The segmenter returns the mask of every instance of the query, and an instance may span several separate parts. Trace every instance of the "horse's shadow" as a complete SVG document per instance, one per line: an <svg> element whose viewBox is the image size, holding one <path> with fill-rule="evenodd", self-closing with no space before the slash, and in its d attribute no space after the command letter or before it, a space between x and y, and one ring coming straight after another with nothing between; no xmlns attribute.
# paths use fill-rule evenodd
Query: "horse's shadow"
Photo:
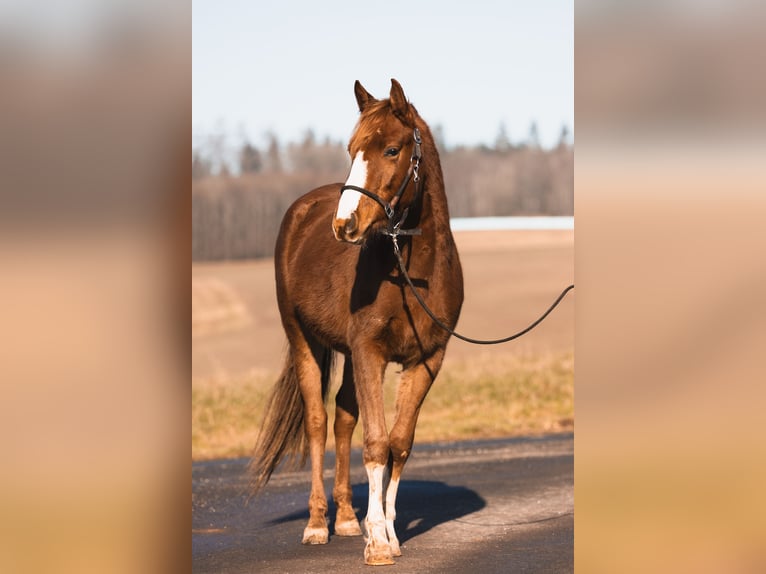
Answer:
<svg viewBox="0 0 766 574"><path fill-rule="evenodd" d="M452 486L440 481L402 480L399 486L396 505L397 515L395 526L399 541L403 543L439 525L462 517L480 510L486 506L486 501L473 490L460 486ZM354 504L357 517L361 522L364 518L368 502L368 485L364 483L352 486ZM304 509L270 521L273 525L303 519L307 520L309 516L308 510ZM330 532L334 532L335 504L329 499L328 515L330 519Z"/></svg>

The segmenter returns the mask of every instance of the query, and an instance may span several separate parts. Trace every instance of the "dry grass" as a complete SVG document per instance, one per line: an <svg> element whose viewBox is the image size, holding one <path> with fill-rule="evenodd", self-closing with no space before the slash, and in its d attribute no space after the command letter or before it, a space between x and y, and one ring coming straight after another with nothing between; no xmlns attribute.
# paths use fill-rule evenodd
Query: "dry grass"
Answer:
<svg viewBox="0 0 766 574"><path fill-rule="evenodd" d="M572 429L574 421L573 354L567 353L557 355L517 357L509 355L493 355L489 353L445 367L430 392L421 411L416 440L423 442L495 437ZM213 379L195 381L192 390L192 458L196 460L224 457L248 456L256 439L265 402L276 377L251 374L227 380ZM387 372L384 392L389 429L393 420L397 380L396 371L392 368ZM359 424L354 435L354 446L362 446L362 432ZM328 407L331 429L334 407L332 390ZM332 432L328 436L328 447L333 448ZM337 372L334 388L339 382Z"/></svg>
<svg viewBox="0 0 766 574"><path fill-rule="evenodd" d="M557 356L516 358L510 355L498 359L478 358L443 371L428 396L421 411L416 437L421 441L436 441L507 436L572 429L574 421L574 363L572 353Z"/></svg>
<svg viewBox="0 0 766 574"><path fill-rule="evenodd" d="M240 378L225 380L212 379L194 383L192 389L192 460L248 456L253 447L262 416L265 403L274 381L261 375L247 375Z"/></svg>

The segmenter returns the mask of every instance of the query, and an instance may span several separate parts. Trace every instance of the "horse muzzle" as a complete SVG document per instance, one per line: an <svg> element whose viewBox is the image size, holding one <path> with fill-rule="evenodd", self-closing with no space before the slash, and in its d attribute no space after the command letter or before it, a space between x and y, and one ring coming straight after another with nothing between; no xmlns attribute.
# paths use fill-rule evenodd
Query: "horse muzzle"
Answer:
<svg viewBox="0 0 766 574"><path fill-rule="evenodd" d="M355 244L361 243L364 237L364 233L359 228L359 221L356 212L352 212L348 218L335 218L332 226L334 235L337 240Z"/></svg>

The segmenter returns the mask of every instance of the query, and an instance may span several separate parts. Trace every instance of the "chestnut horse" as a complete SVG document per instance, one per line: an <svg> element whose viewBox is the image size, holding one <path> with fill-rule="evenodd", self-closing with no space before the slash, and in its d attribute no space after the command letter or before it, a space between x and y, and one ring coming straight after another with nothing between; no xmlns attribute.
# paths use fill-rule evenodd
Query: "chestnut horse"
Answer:
<svg viewBox="0 0 766 574"><path fill-rule="evenodd" d="M287 455L310 455L312 484L309 502L310 517L303 534L303 544L328 543L327 502L323 485L323 463L327 433L327 414L324 406L335 350L345 356L342 380L336 398L335 424L336 463L333 496L337 507L334 533L343 537L362 534L352 506L349 461L351 437L361 413L364 433L363 459L369 482L369 502L365 522L367 540L364 555L366 565L392 564L401 551L394 528L396 495L402 471L410 454L420 408L441 367L450 334L431 320L411 294L398 267L392 243L396 242L408 272L428 306L442 322L454 329L463 301L462 269L450 228L447 201L438 153L430 129L407 100L399 83L392 79L389 99L375 100L357 80L354 90L361 116L347 148L353 161L346 184L325 185L302 196L286 212L276 244L275 261L278 305L290 348L284 369L269 401L251 465L255 492L264 486L280 461ZM393 427L387 431L383 400L383 376L388 362L402 364Z"/></svg>

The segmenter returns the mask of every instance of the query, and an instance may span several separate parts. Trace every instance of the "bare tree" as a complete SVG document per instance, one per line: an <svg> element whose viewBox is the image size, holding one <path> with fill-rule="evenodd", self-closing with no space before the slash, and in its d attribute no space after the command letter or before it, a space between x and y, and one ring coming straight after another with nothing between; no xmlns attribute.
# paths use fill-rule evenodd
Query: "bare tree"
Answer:
<svg viewBox="0 0 766 574"><path fill-rule="evenodd" d="M505 124L504 122L501 122L498 129L498 133L495 139L494 147L495 151L503 153L510 151L512 147L511 142L508 136Z"/></svg>
<svg viewBox="0 0 766 574"><path fill-rule="evenodd" d="M240 173L256 173L262 170L263 166L263 159L259 150L250 143L246 141L240 151L240 160L239 165L240 169Z"/></svg>
<svg viewBox="0 0 766 574"><path fill-rule="evenodd" d="M199 150L193 150L192 157L192 179L197 180L211 175L211 164L209 159L203 156Z"/></svg>
<svg viewBox="0 0 766 574"><path fill-rule="evenodd" d="M279 142L276 134L272 132L268 132L266 136L268 143L266 155L266 169L274 173L282 173L283 167Z"/></svg>
<svg viewBox="0 0 766 574"><path fill-rule="evenodd" d="M540 146L539 133L538 126L536 121L532 121L530 125L527 140L527 145L530 147L539 148Z"/></svg>

